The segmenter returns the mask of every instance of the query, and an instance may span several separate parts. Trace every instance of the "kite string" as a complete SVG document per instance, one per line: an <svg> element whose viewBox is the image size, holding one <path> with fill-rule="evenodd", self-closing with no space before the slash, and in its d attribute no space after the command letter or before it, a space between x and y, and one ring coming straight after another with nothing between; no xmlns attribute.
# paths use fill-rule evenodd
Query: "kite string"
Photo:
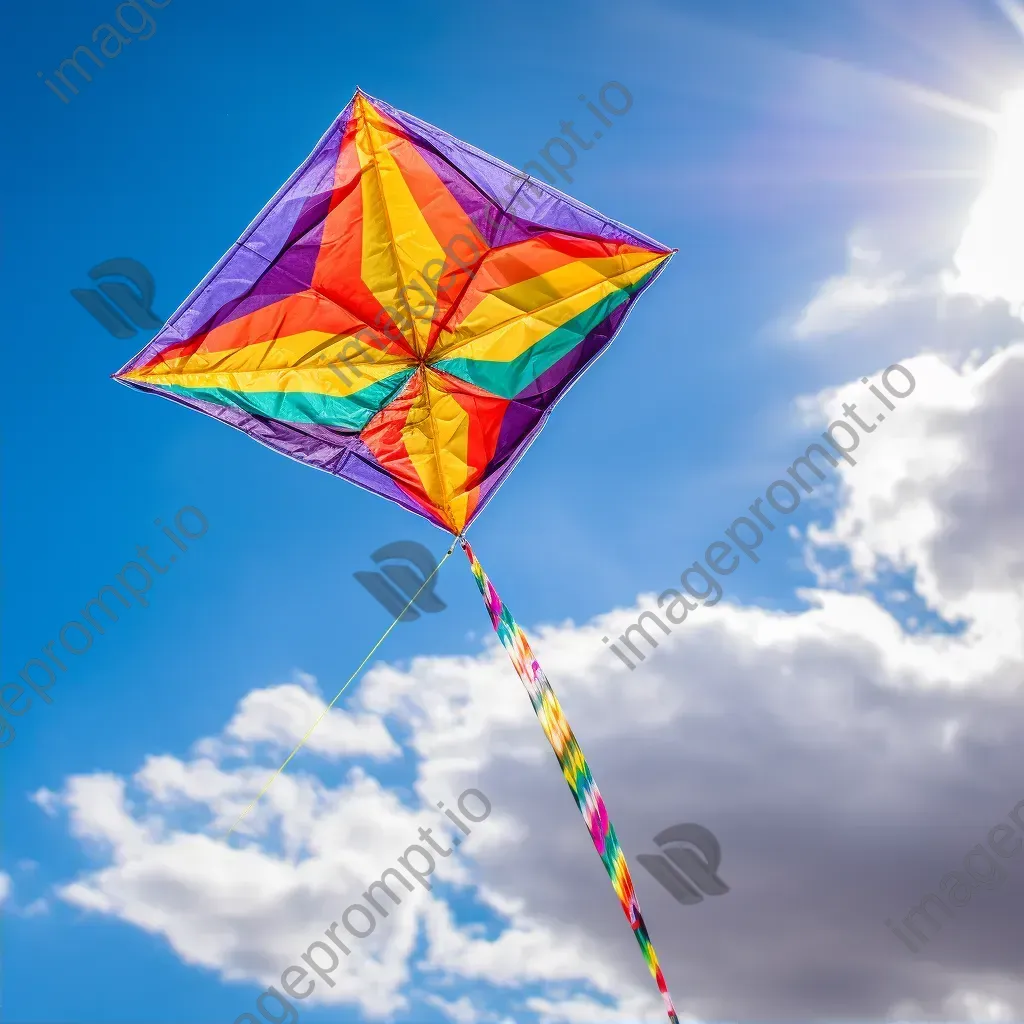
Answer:
<svg viewBox="0 0 1024 1024"><path fill-rule="evenodd" d="M348 687L409 609L453 551L459 542L459 537L451 546L406 605L379 639L316 719L296 746L267 782L262 789L239 816L225 835L225 840L232 834L239 824L256 805L282 773L293 758L306 743L316 728L337 702Z"/></svg>

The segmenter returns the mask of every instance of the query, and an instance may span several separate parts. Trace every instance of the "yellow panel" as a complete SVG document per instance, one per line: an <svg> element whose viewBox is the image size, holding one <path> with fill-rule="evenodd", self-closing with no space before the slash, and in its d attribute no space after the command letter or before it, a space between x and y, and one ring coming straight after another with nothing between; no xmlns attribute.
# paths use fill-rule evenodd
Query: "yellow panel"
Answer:
<svg viewBox="0 0 1024 1024"><path fill-rule="evenodd" d="M171 368L162 363L146 370L133 371L125 376L135 380L189 387L227 387L245 391L280 390L314 392L340 397L345 397L416 363L407 356L384 353L351 336L342 337L326 345L334 336L324 332L310 331L294 336L251 345L238 349L209 353L197 352L187 358L172 361Z"/></svg>
<svg viewBox="0 0 1024 1024"><path fill-rule="evenodd" d="M415 400L402 432L404 445L431 501L446 512L458 532L465 524L470 496L465 493L468 474L469 416L457 400L446 392L431 385L429 372L424 388Z"/></svg>
<svg viewBox="0 0 1024 1024"><path fill-rule="evenodd" d="M488 294L463 320L452 335L443 335L432 354L432 360L453 357L510 362L528 350L541 339L620 288L633 284L651 270L663 257L642 254L644 263L629 269L622 269L623 258L578 261Z"/></svg>
<svg viewBox="0 0 1024 1024"><path fill-rule="evenodd" d="M404 143L372 120L372 110L363 98L358 97L361 117L357 137L357 148L362 169L363 226L362 277L382 306L399 310L402 315L399 327L416 352L422 355L425 351L436 298L436 285L424 279L424 269L433 260L445 261L445 255L387 146ZM408 303L399 300L398 294L406 284L418 286L407 289ZM404 329L406 310L411 313L411 332ZM418 288L429 294L429 302L423 298Z"/></svg>

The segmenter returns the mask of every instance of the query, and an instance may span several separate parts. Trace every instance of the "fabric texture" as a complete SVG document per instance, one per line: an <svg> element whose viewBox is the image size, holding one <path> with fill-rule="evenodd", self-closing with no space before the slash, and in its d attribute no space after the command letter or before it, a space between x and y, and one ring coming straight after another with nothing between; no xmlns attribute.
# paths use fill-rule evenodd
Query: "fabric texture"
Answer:
<svg viewBox="0 0 1024 1024"><path fill-rule="evenodd" d="M382 495L456 535L468 526L537 434L555 403L612 339L636 298L664 266L672 251L433 127L359 91L316 148L148 346L113 376L130 386L161 395L227 422L277 451Z"/></svg>
<svg viewBox="0 0 1024 1024"><path fill-rule="evenodd" d="M663 997L670 1022L678 1024L678 1018L637 900L629 870L602 797L581 749L563 713L557 697L532 651L528 639L495 590L468 542L462 540L463 545L495 630L529 695L532 706L557 758L576 803L584 818L595 847L604 865L650 971Z"/></svg>

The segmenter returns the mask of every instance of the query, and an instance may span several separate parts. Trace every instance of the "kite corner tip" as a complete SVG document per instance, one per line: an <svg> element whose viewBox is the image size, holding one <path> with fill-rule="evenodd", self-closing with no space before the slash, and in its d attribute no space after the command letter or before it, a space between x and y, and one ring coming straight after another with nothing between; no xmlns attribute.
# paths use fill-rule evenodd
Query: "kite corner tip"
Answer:
<svg viewBox="0 0 1024 1024"><path fill-rule="evenodd" d="M352 103L357 103L361 101L365 103L373 104L374 98L361 87L357 85L352 98Z"/></svg>

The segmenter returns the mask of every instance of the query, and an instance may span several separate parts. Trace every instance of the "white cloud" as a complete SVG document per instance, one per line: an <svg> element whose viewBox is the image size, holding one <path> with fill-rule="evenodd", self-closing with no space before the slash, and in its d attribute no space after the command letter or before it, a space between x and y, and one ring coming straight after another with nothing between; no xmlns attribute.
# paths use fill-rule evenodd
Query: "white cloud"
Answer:
<svg viewBox="0 0 1024 1024"><path fill-rule="evenodd" d="M36 899L23 908L18 906L13 899L14 885L11 876L0 870L0 911L27 918L41 915L48 912L49 906L45 899Z"/></svg>
<svg viewBox="0 0 1024 1024"><path fill-rule="evenodd" d="M470 999L464 996L454 1001L447 1001L435 994L427 994L425 1001L441 1010L455 1024L478 1024L483 1018Z"/></svg>
<svg viewBox="0 0 1024 1024"><path fill-rule="evenodd" d="M1016 1016L1012 1006L1005 1001L984 993L969 991L957 991L946 1000L951 1013L962 1019L979 1023L1012 1021Z"/></svg>
<svg viewBox="0 0 1024 1024"><path fill-rule="evenodd" d="M301 808L283 827L301 833L306 856L280 856L254 845L231 849L218 836L161 828L150 816L144 829L130 822L123 791L86 785L89 780L71 779L65 799L73 827L94 832L103 821L111 851L109 866L59 890L63 899L80 907L120 917L151 933L163 935L185 962L219 969L227 979L257 979L266 984L279 983L280 976L334 920L414 841L420 824L437 825L405 807L374 780L354 771L348 784L330 792L300 774L282 779L283 791L268 793L274 819L287 818L294 798L325 799L315 816ZM426 891L401 892L402 902L380 929L387 941L352 942L358 953L348 959L334 989L321 989L329 1002L357 1002L367 1013L388 1014L405 1005L398 991L408 979L407 959L412 951L418 912L431 897ZM140 832L149 837L142 847L135 845Z"/></svg>
<svg viewBox="0 0 1024 1024"><path fill-rule="evenodd" d="M539 997L532 997L526 1000L526 1006L538 1015L538 1024L659 1024L665 1017L664 1009L656 1010L648 1005L632 1006L633 1000L614 1006L583 996L567 999L551 999ZM682 1020L690 1019L683 1015Z"/></svg>
<svg viewBox="0 0 1024 1024"><path fill-rule="evenodd" d="M219 747L203 746L201 753L248 755L257 743L267 743L289 752L305 735L313 723L324 716L306 742L309 751L331 759L364 755L381 760L400 756L401 750L383 723L372 715L355 714L335 707L325 714L326 703L318 693L310 690L310 676L300 674L300 683L291 683L250 692L240 704L236 713L225 729Z"/></svg>
<svg viewBox="0 0 1024 1024"><path fill-rule="evenodd" d="M928 291L928 284L908 284L906 272L899 270L885 271L881 269L882 254L876 249L865 247L855 236L848 241L848 268L846 273L827 278L793 323L792 335L799 340L837 334L847 331L878 311L896 302L917 297Z"/></svg>
<svg viewBox="0 0 1024 1024"><path fill-rule="evenodd" d="M48 913L50 909L49 902L43 898L38 898L27 905L21 913L25 917L31 917L42 916Z"/></svg>
<svg viewBox="0 0 1024 1024"><path fill-rule="evenodd" d="M972 990L956 989L943 1001L942 1012L943 1019L978 1024L999 1024L1020 1019L1010 1001L991 994ZM932 1019L920 1005L910 999L894 1006L887 1018L892 1021L920 1022ZM1024 993L1024 986L1018 985L1016 995L1018 1001Z"/></svg>
<svg viewBox="0 0 1024 1024"><path fill-rule="evenodd" d="M51 817L55 816L59 808L59 795L44 787L41 788L29 795L29 799L48 815Z"/></svg>
<svg viewBox="0 0 1024 1024"><path fill-rule="evenodd" d="M953 643L931 645L944 662L946 680L963 685L1024 658L1024 617L1021 612L1021 583L1024 571L1024 481L1013 464L1024 443L1024 424L1017 412L1024 397L1024 344L1016 344L996 354L980 365L953 365L933 355L904 361L917 382L913 393L898 404L878 431L883 440L862 460L871 464L844 471L845 496L832 529L812 531L812 539L821 544L836 544L849 552L854 567L863 578L872 579L882 565L915 569L917 592L948 621L963 620L970 624L966 636ZM873 400L859 383L829 394L823 404L834 407L845 401ZM884 446L886 457L880 465L874 453Z"/></svg>

